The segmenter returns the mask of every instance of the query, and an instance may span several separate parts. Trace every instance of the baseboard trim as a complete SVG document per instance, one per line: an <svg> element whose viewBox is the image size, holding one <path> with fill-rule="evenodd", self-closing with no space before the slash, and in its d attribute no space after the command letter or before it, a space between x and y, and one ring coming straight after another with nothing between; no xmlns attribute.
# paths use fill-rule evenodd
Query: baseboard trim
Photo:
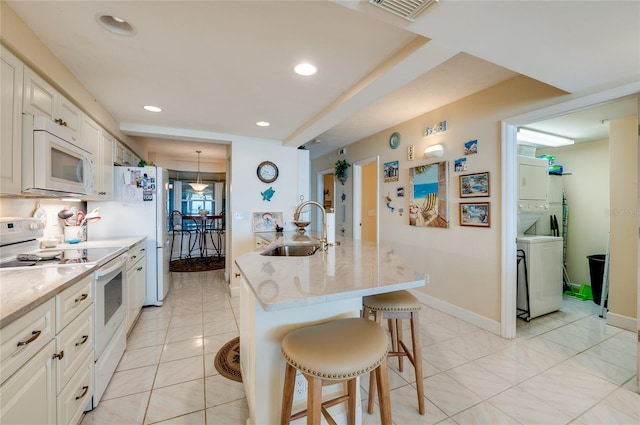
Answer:
<svg viewBox="0 0 640 425"><path fill-rule="evenodd" d="M606 320L607 324L630 331L635 333L638 329L637 320L638 319L610 312L607 312L606 316Z"/></svg>
<svg viewBox="0 0 640 425"><path fill-rule="evenodd" d="M501 336L501 326L500 322L490 319L460 307L425 294L418 291L412 290L411 292L424 304L430 307L435 308L443 312L465 321L481 328L496 335Z"/></svg>

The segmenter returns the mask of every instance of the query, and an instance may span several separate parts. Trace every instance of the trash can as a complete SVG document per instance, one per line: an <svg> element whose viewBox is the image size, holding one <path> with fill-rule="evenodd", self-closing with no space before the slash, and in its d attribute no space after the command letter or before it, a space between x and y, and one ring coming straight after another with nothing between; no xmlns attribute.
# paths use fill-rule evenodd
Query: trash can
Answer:
<svg viewBox="0 0 640 425"><path fill-rule="evenodd" d="M605 254L597 254L595 255L586 256L589 262L590 279L593 298L593 302L598 305L600 305L601 299L603 281L603 277L605 265ZM606 301L605 304L606 307Z"/></svg>

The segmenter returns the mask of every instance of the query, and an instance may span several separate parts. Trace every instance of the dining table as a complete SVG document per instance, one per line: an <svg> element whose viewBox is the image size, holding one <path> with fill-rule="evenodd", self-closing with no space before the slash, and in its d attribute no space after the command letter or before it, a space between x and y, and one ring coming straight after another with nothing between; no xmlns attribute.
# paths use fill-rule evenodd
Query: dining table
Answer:
<svg viewBox="0 0 640 425"><path fill-rule="evenodd" d="M221 247L220 224L224 217L223 215L199 215L182 215L183 223L183 229L195 229L197 233L196 239L189 248L189 255L191 256L197 244L200 257L204 257L208 256L208 252L207 235L211 235L213 233L217 233L217 245L212 236L210 236L212 246L217 256L220 257L221 253Z"/></svg>

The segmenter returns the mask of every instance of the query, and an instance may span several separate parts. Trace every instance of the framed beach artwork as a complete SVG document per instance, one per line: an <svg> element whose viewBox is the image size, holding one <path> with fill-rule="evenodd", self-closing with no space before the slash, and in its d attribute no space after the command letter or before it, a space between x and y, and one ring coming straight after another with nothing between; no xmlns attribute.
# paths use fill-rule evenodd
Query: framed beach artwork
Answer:
<svg viewBox="0 0 640 425"><path fill-rule="evenodd" d="M399 161L392 161L390 162L384 163L384 182L395 182L399 180L398 169L399 171Z"/></svg>
<svg viewBox="0 0 640 425"><path fill-rule="evenodd" d="M478 202L476 203L460 203L460 226L490 227L490 202Z"/></svg>
<svg viewBox="0 0 640 425"><path fill-rule="evenodd" d="M275 232L277 227L283 227L283 212L253 212L253 232Z"/></svg>
<svg viewBox="0 0 640 425"><path fill-rule="evenodd" d="M468 174L459 176L460 184L460 198L481 197L488 197L490 188L489 183L489 172L481 172L483 173Z"/></svg>
<svg viewBox="0 0 640 425"><path fill-rule="evenodd" d="M409 225L419 227L426 227L449 228L449 214L448 189L449 185L448 176L448 161L444 161L415 167L409 169L410 174L409 189Z"/></svg>

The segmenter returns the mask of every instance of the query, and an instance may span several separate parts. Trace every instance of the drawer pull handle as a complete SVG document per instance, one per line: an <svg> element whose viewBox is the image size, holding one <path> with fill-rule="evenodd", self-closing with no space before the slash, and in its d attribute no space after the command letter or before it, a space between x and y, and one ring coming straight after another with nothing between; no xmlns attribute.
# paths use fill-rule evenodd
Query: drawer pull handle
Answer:
<svg viewBox="0 0 640 425"><path fill-rule="evenodd" d="M130 258L135 259L138 257L136 255L131 255L133 256Z"/></svg>
<svg viewBox="0 0 640 425"><path fill-rule="evenodd" d="M89 336L87 335L83 335L81 341L75 344L75 346L79 346L85 344L88 339Z"/></svg>
<svg viewBox="0 0 640 425"><path fill-rule="evenodd" d="M84 386L82 387L83 391L81 395L75 397L75 400L78 400L82 398L87 394L89 388L88 386Z"/></svg>
<svg viewBox="0 0 640 425"><path fill-rule="evenodd" d="M83 301L88 298L88 294L82 294L80 297L75 299L76 304L77 303Z"/></svg>
<svg viewBox="0 0 640 425"><path fill-rule="evenodd" d="M32 336L28 339L25 341L19 341L17 344L18 347L24 346L29 344L37 339L40 335L42 331L38 330L39 331L32 331Z"/></svg>
<svg viewBox="0 0 640 425"><path fill-rule="evenodd" d="M142 271L143 268L141 267L139 267L135 270L140 271Z"/></svg>
<svg viewBox="0 0 640 425"><path fill-rule="evenodd" d="M62 359L64 356L64 351L62 350L59 354L55 354L51 357L54 359Z"/></svg>

